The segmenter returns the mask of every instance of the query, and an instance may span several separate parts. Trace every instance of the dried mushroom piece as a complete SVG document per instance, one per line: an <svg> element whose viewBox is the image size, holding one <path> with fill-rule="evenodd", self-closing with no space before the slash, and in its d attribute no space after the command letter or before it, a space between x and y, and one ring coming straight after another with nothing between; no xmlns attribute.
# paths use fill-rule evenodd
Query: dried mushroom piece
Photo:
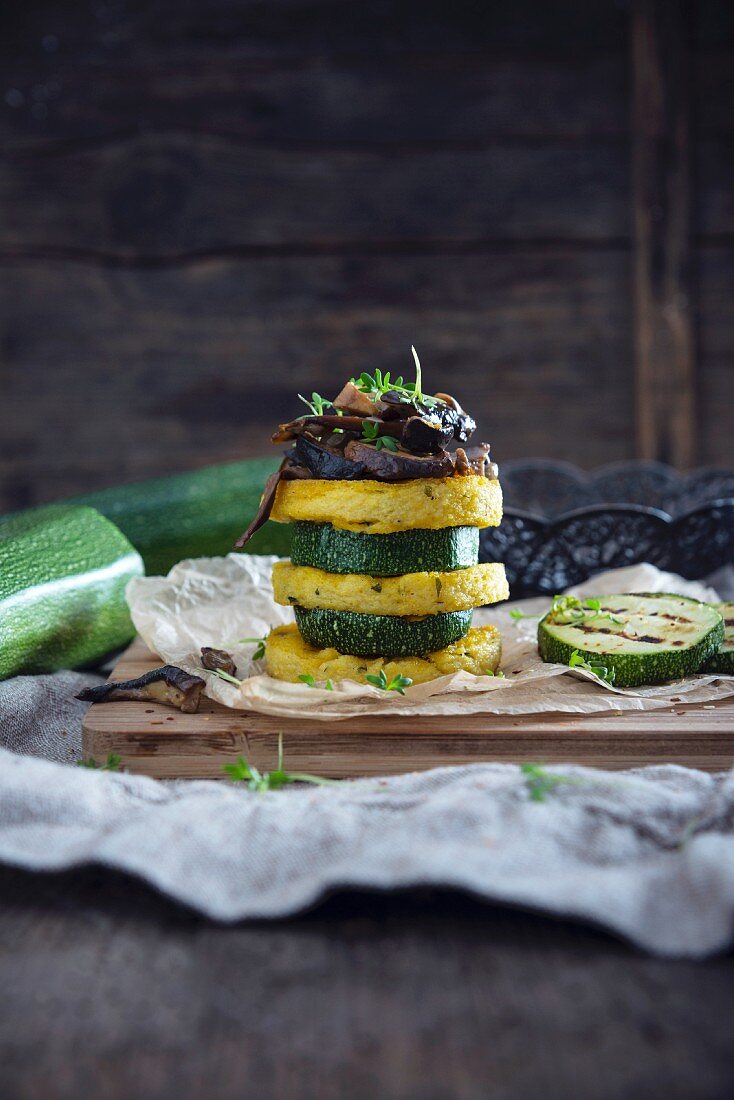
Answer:
<svg viewBox="0 0 734 1100"><path fill-rule="evenodd" d="M233 677L236 673L236 665L231 655L224 650L207 647L202 647L201 651L202 665L206 670L216 672L221 671Z"/></svg>
<svg viewBox="0 0 734 1100"><path fill-rule="evenodd" d="M96 687L83 689L75 698L94 703L105 703L117 701L145 701L161 703L178 709L186 713L197 712L205 682L202 678L194 676L175 666L165 665L134 679L121 682L110 682Z"/></svg>

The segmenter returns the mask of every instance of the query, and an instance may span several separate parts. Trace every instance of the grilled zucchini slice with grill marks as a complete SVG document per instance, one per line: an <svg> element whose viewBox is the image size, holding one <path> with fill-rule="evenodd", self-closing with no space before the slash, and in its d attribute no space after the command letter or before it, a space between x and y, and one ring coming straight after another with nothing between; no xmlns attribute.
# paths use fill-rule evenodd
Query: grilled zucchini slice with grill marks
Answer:
<svg viewBox="0 0 734 1100"><path fill-rule="evenodd" d="M734 675L734 603L730 602L712 605L723 615L725 630L724 638L714 655L706 661L702 671L715 672Z"/></svg>
<svg viewBox="0 0 734 1100"><path fill-rule="evenodd" d="M569 609L562 600L554 602L554 607L538 624L538 644L541 657L546 662L568 664L575 650L588 663L601 664L614 671L614 685L623 688L668 681L694 674L716 653L724 638L724 621L720 612L712 606L687 597L664 593L614 595L599 597L597 609L580 604Z"/></svg>

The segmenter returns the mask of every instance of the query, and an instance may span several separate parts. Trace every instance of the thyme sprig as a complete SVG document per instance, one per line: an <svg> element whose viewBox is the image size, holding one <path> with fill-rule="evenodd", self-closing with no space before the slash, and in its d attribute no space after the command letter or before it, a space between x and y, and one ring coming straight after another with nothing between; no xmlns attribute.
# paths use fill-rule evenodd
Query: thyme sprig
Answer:
<svg viewBox="0 0 734 1100"><path fill-rule="evenodd" d="M398 673L389 680L386 675L384 669L380 669L379 675L367 674L365 677L366 681L381 690L388 691L394 691L405 696L405 688L411 686L414 681L410 678L402 675Z"/></svg>
<svg viewBox="0 0 734 1100"><path fill-rule="evenodd" d="M306 783L316 785L333 785L339 781L302 773L286 771L283 766L283 737L280 733L278 744L278 758L276 770L269 772L262 772L243 757L238 757L237 761L223 766L224 773L235 782L245 782L250 790L260 792L280 789L287 785L295 783Z"/></svg>

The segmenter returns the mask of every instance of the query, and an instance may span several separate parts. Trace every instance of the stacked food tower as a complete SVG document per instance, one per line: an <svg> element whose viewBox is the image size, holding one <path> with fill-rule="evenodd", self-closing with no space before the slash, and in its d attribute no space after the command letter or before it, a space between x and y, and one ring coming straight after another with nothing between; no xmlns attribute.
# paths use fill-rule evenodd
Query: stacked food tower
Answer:
<svg viewBox="0 0 734 1100"><path fill-rule="evenodd" d="M237 545L242 546L266 518L294 524L291 559L273 566L274 600L294 608L296 623L275 628L266 640L266 668L274 678L328 685L339 680L369 682L386 687L425 682L442 675L463 671L477 675L494 675L501 659L501 638L493 626L471 628L473 609L509 597L503 564L478 562L480 528L499 525L503 502L495 465L489 462L489 445L466 446L476 424L449 394L423 395L420 365L414 351L417 371L415 384L377 372L349 381L332 403L315 394L306 402L311 412L279 428L272 441L293 443L278 472L268 480L258 514Z"/></svg>

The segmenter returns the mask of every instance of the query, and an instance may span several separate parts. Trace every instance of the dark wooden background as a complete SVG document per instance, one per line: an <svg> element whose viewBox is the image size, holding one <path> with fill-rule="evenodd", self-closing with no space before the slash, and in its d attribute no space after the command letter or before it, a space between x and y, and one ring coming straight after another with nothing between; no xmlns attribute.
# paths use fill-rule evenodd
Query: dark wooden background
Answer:
<svg viewBox="0 0 734 1100"><path fill-rule="evenodd" d="M679 464L734 464L734 142L734 5L714 0L513 0L513 4L392 0L152 0L30 1L4 5L0 30L0 272L0 509L19 507L106 485L268 451L267 425L295 412L294 392L312 388L330 395L346 374L376 366L405 373L414 341L433 389L454 389L478 415L496 458L552 456L589 466L644 455Z"/></svg>

